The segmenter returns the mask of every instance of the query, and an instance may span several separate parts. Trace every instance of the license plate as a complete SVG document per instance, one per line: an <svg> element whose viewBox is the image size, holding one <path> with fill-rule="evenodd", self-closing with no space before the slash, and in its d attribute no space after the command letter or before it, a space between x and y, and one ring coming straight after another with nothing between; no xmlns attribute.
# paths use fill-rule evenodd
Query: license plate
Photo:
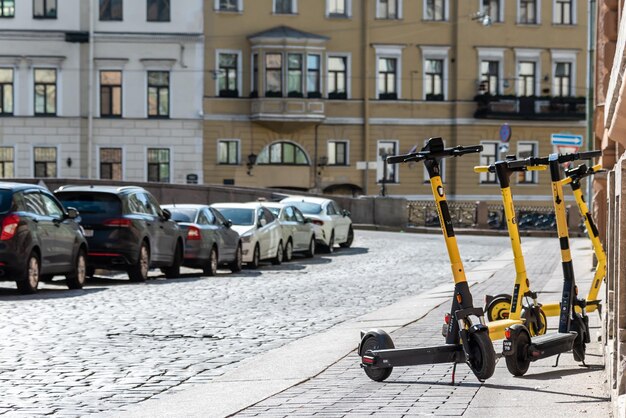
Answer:
<svg viewBox="0 0 626 418"><path fill-rule="evenodd" d="M90 229L84 229L84 231L83 232L85 237L92 237L94 233L94 231Z"/></svg>
<svg viewBox="0 0 626 418"><path fill-rule="evenodd" d="M503 352L511 352L512 350L512 341L508 340L504 340L503 343Z"/></svg>

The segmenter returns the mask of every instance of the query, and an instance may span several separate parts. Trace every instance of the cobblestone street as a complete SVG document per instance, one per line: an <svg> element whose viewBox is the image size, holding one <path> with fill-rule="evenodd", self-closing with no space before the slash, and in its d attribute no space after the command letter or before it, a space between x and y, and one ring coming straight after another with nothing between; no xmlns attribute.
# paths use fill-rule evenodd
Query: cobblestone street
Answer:
<svg viewBox="0 0 626 418"><path fill-rule="evenodd" d="M103 411L113 411L119 407L141 401L161 392L213 379L241 360L325 329L450 280L448 262L442 238L438 235L427 235L358 231L353 248L339 250L331 255L322 254L311 260L298 258L281 266L264 265L258 270L247 270L235 275L224 272L213 278L204 278L188 269L183 278L166 280L155 271L153 279L144 284L130 284L124 275L100 276L82 290L68 292L63 282L44 285L36 296L19 296L12 282L2 282L0 289L0 304L3 320L0 343L0 414L29 416L51 414L62 416L74 416ZM506 249L507 238L460 236L459 241L467 268Z"/></svg>

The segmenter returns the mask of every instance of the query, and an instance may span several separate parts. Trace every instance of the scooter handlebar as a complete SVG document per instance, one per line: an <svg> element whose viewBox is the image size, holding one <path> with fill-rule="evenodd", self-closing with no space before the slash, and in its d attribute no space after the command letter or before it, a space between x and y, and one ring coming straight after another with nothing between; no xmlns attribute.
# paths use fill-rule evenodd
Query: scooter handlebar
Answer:
<svg viewBox="0 0 626 418"><path fill-rule="evenodd" d="M458 146L451 148L445 148L433 151L428 150L424 150L414 153L402 155L391 156L387 157L386 162L389 164L394 164L406 162L419 161L429 158L440 158L455 157L472 153L480 153L483 149L483 145L476 145L474 146Z"/></svg>
<svg viewBox="0 0 626 418"><path fill-rule="evenodd" d="M495 172L495 166L491 165L489 166L475 166L474 168L474 172L478 173L491 172L491 173Z"/></svg>
<svg viewBox="0 0 626 418"><path fill-rule="evenodd" d="M394 164L415 161L420 161L426 158L423 154L418 152L418 153L405 154L403 155L389 156L386 160L387 164Z"/></svg>

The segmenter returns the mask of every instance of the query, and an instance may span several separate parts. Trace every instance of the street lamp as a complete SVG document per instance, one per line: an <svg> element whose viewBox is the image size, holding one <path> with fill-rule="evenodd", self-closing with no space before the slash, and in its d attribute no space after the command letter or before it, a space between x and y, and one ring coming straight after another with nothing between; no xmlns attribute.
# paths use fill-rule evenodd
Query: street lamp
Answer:
<svg viewBox="0 0 626 418"><path fill-rule="evenodd" d="M250 153L247 157L247 162L246 167L247 165L247 174L250 176L252 176L251 172L255 164L257 159L257 155L253 153Z"/></svg>

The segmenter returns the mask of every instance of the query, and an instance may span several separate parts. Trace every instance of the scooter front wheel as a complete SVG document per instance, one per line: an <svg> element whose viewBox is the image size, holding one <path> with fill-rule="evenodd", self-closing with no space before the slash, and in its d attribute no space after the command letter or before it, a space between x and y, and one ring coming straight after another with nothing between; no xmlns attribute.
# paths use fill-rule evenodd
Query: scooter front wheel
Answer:
<svg viewBox="0 0 626 418"><path fill-rule="evenodd" d="M537 336L546 334L547 330L547 318L545 314L541 308L538 309L539 314L537 318L529 324L529 329L532 336Z"/></svg>
<svg viewBox="0 0 626 418"><path fill-rule="evenodd" d="M386 380L390 375L393 369L393 367L382 368L369 366L365 366L364 370L367 376L372 380L379 382ZM369 336L363 342L361 346L361 351L364 355L368 350L374 350L394 348L393 345L389 346L380 342L373 336Z"/></svg>
<svg viewBox="0 0 626 418"><path fill-rule="evenodd" d="M469 361L469 365L472 371L479 380L483 381L491 377L495 371L496 355L491 341L487 332L479 332L471 335L469 339L468 345L470 357Z"/></svg>
<svg viewBox="0 0 626 418"><path fill-rule="evenodd" d="M587 337L589 332L588 326L584 326L586 325L582 317L576 314L571 323L571 330L578 332L572 348L574 360L577 361L584 362L585 358Z"/></svg>
<svg viewBox="0 0 626 418"><path fill-rule="evenodd" d="M528 370L530 363L528 348L530 344L530 338L527 332L519 332L514 339L511 340L514 354L510 356L505 356L506 364L507 368L512 375L517 376L523 376Z"/></svg>
<svg viewBox="0 0 626 418"><path fill-rule="evenodd" d="M508 319L510 311L511 305L511 297L507 295L498 295L492 299L485 309L485 313L488 321L491 322L498 320Z"/></svg>

